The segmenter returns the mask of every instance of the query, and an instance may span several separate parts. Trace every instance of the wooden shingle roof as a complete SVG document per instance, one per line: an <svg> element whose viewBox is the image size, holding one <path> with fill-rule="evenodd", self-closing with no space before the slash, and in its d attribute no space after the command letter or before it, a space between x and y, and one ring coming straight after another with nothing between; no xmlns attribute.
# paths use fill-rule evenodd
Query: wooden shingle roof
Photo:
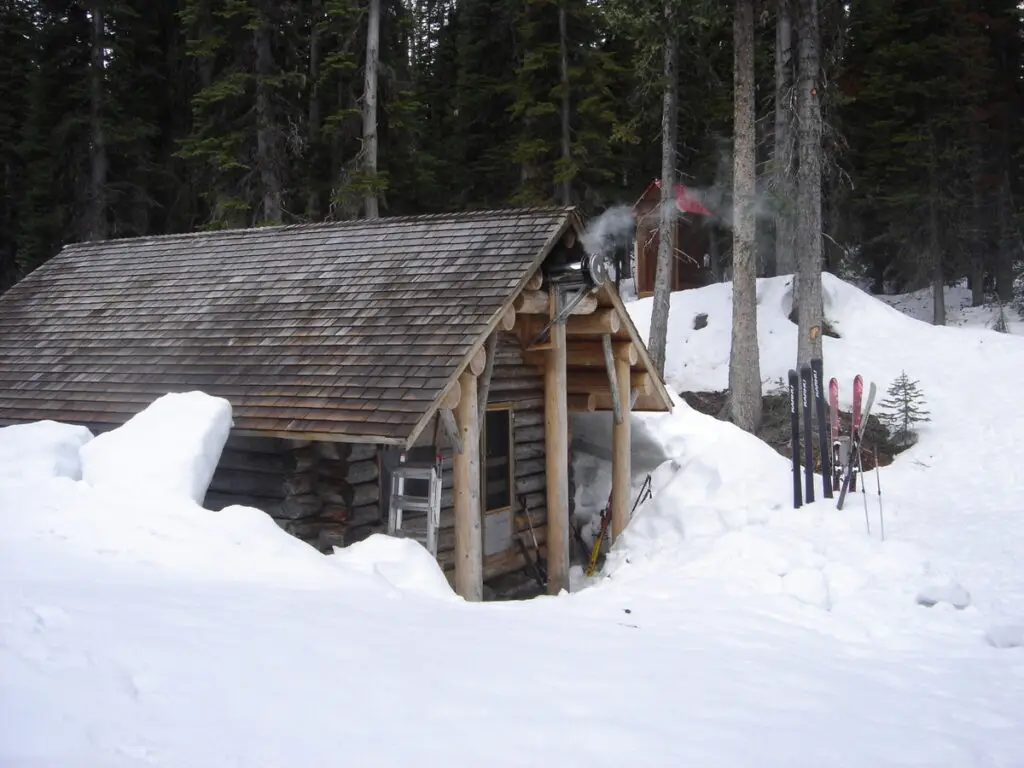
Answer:
<svg viewBox="0 0 1024 768"><path fill-rule="evenodd" d="M46 419L92 424L119 424L165 392L199 389L232 402L236 429L242 432L319 436L323 439L404 442L489 331L562 233L579 222L571 208L458 213L105 241L72 245L0 297L0 423Z"/></svg>

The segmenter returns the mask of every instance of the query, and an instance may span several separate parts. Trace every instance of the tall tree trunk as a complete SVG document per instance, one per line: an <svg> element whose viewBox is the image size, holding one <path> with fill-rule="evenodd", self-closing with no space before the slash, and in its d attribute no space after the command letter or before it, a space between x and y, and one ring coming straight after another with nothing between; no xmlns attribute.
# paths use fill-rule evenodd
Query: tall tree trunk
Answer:
<svg viewBox="0 0 1024 768"><path fill-rule="evenodd" d="M676 180L676 151L678 75L677 68L678 51L672 9L672 1L668 0L664 5L665 26L664 55L664 93L663 97L661 199L659 222L659 244L655 278L649 346L652 361L660 376L664 376L666 358L667 332L670 307L672 277L677 219L675 202Z"/></svg>
<svg viewBox="0 0 1024 768"><path fill-rule="evenodd" d="M377 111L378 77L381 0L370 0L367 33L363 113L363 145L364 169L370 186L365 196L365 217L376 219L379 215L377 188L378 139L377 130Z"/></svg>
<svg viewBox="0 0 1024 768"><path fill-rule="evenodd" d="M282 221L283 187L281 178L282 160L279 155L280 144L277 138L278 131L275 119L272 87L270 83L274 66L270 34L270 22L263 7L253 34L253 41L256 58L256 85L255 90L257 134L257 148L256 163L259 173L262 190L262 222L278 225Z"/></svg>
<svg viewBox="0 0 1024 768"><path fill-rule="evenodd" d="M796 252L794 218L794 210L796 202L794 129L792 103L794 74L793 69L792 14L790 0L778 0L775 59L775 110L773 160L773 168L776 203L775 230L775 262L776 274L791 274L796 272Z"/></svg>
<svg viewBox="0 0 1024 768"><path fill-rule="evenodd" d="M820 64L820 41L817 0L798 0L799 16L799 59L796 91L799 150L799 158L796 181L797 195L796 250L797 256L798 360L801 364L822 355L823 311L821 277L822 235L821 181L822 127L817 81Z"/></svg>
<svg viewBox="0 0 1024 768"><path fill-rule="evenodd" d="M1014 209L1011 195L1012 189L1008 170L1004 170L1002 181L997 191L998 219L998 247L996 251L995 274L996 291L1001 302L1008 303L1013 300L1014 272L1014 255L1024 252L1024 243L1021 243L1020 234L1014 221Z"/></svg>
<svg viewBox="0 0 1024 768"><path fill-rule="evenodd" d="M946 325L946 315L944 301L944 285L943 252L938 209L938 203L939 193L937 175L937 158L934 154L929 173L928 224L928 255L933 303L933 325Z"/></svg>
<svg viewBox="0 0 1024 768"><path fill-rule="evenodd" d="M104 17L99 0L95 0L91 6L92 26L90 69L90 176L86 239L93 240L102 239L107 236L107 210L106 191L107 177L109 168L103 119L104 49Z"/></svg>
<svg viewBox="0 0 1024 768"><path fill-rule="evenodd" d="M559 6L559 29L560 51L561 86L561 155L563 163L560 191L561 203L567 206L572 204L572 178L569 174L572 160L571 150L570 93L567 18L566 2L562 0Z"/></svg>
<svg viewBox="0 0 1024 768"><path fill-rule="evenodd" d="M759 427L762 415L762 392L760 374L756 308L756 260L755 247L756 219L754 213L756 194L754 71L754 21L753 0L736 0L734 23L734 160L733 183L734 216L733 227L733 282L731 350L729 370L730 408L732 421L742 429L753 432Z"/></svg>
<svg viewBox="0 0 1024 768"><path fill-rule="evenodd" d="M310 37L309 44L309 76L310 80L308 112L308 138L310 155L314 166L319 152L321 120L321 109L319 83L320 71L320 26L322 14L322 0L312 0ZM306 217L316 221L321 218L320 201L320 192L316 178L316 168L312 166L310 174L307 178L308 189L306 207Z"/></svg>

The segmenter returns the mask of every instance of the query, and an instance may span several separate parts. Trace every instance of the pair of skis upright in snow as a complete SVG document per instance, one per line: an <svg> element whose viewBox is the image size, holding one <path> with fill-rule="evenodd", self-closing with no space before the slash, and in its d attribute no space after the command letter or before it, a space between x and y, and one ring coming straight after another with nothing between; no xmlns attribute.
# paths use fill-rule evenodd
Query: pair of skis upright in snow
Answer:
<svg viewBox="0 0 1024 768"><path fill-rule="evenodd" d="M814 474L812 400L818 423L819 450L821 459L823 493L825 498L834 498L834 493L839 492L837 508L841 510L848 490L856 490L856 474L861 467L860 456L861 439L875 396L876 388L874 382L870 385L867 403L862 416L861 411L863 380L859 375L854 378L854 403L851 433L847 442L847 452L843 453L844 442L839 435L838 380L832 377L829 384L830 442L827 438L823 383L823 362L819 357L801 365L799 373L794 369L789 370L789 392L791 416L792 443L793 499L795 508L814 501ZM802 484L800 474L801 410L803 414L804 471Z"/></svg>
<svg viewBox="0 0 1024 768"><path fill-rule="evenodd" d="M825 408L823 388L823 362L819 357L802 365L799 374L794 368L788 372L793 453L792 453L794 508L800 507L804 502L810 503L814 501L813 422L812 415L812 406L817 413L823 478L830 478L829 461L825 423ZM804 481L802 489L800 473L801 409L803 414L804 472ZM833 498L832 483L823 481L823 491L826 498Z"/></svg>

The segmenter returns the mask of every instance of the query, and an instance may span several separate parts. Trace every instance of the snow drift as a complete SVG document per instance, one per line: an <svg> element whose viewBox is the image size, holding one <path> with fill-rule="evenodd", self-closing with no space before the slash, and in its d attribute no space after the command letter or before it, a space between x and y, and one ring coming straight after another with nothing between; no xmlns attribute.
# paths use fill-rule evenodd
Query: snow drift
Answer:
<svg viewBox="0 0 1024 768"><path fill-rule="evenodd" d="M92 487L172 498L188 498L201 505L231 428L231 405L227 400L212 397L200 392L165 394L117 429L98 436L80 449L83 478Z"/></svg>
<svg viewBox="0 0 1024 768"><path fill-rule="evenodd" d="M788 462L751 436L678 403L674 414L640 416L641 470L653 472L655 497L641 508L600 576L576 594L517 603L471 605L453 596L435 562L417 545L380 536L326 556L280 530L266 514L246 506L206 511L197 504L229 422L223 405L201 397L170 398L128 430L91 439L81 428L49 424L0 429L0 456L27 459L0 482L0 707L0 764L102 766L408 765L427 760L453 766L547 764L566 766L963 766L1024 764L1020 714L1024 707L1024 586L1018 550L1024 535L1015 447L1022 420L1012 386L994 387L992 381L1017 381L1024 366L1022 343L982 330L935 329L911 320L826 275L827 314L842 338L826 340L826 372L846 384L857 371L882 387L902 369L921 381L933 416L919 443L882 471L888 539L866 531L863 501L877 520L874 495L854 497L840 514L828 501L790 510ZM728 362L728 285L674 295L669 380L675 389L720 389ZM759 282L759 317L766 390L790 366L796 331L789 321L786 279ZM577 480L590 500L605 495L603 458L595 454ZM166 473L141 480L133 461L169 445ZM708 312L708 327L693 330L693 312ZM600 423L582 437L601 445ZM631 306L642 326L646 303Z"/></svg>

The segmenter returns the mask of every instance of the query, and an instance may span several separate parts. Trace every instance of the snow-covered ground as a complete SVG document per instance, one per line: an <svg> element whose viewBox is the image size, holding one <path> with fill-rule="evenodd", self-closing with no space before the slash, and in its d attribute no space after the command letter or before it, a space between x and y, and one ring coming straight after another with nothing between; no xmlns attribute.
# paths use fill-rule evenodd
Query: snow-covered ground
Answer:
<svg viewBox="0 0 1024 768"><path fill-rule="evenodd" d="M998 305L991 303L976 307L972 306L972 294L965 279L955 285L946 287L944 293L944 301L947 325L986 328L996 327L1000 313ZM926 322L932 322L934 304L931 289L927 288L904 294L877 296L880 300L908 315ZM1002 311L1008 332L1017 335L1024 335L1024 321L1013 307L1007 306Z"/></svg>
<svg viewBox="0 0 1024 768"><path fill-rule="evenodd" d="M453 595L433 561L416 545L379 536L326 557L283 533L260 511L239 507L209 513L191 499L226 422L226 403L195 394L158 402L155 412L181 412L177 432L157 417L102 446L79 429L49 423L0 431L0 766L524 766L1024 766L1024 513L1018 500L1022 476L1014 449L1024 421L1014 386L1024 372L1024 340L982 329L932 328L826 274L826 313L842 338L825 340L826 376L840 377L846 406L855 372L884 389L902 369L920 382L932 414L918 444L880 472L887 540L880 541L875 476L867 477L871 535L865 531L864 497L856 493L840 513L830 501L791 510L789 464L756 438L680 404L672 415L645 415L636 429L670 458L654 471L655 495L640 511L596 579L576 578L579 592L527 602L468 604ZM674 295L667 379L675 390L725 388L729 343L729 285ZM791 367L795 345L786 278L759 281L759 331L766 391ZM146 478L160 494L112 478L168 437L178 448L164 475ZM643 334L649 310L647 299L630 305ZM696 314L708 314L707 328L693 329Z"/></svg>

